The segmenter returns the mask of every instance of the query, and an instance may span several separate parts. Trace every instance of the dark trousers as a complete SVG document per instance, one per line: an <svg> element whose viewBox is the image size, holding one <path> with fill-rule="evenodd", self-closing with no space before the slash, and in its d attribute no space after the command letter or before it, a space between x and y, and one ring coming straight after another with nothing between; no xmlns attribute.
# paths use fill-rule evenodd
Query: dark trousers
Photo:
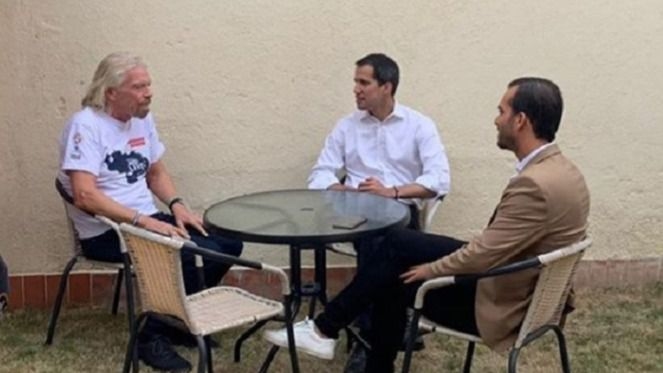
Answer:
<svg viewBox="0 0 663 373"><path fill-rule="evenodd" d="M362 266L370 262L370 257L374 255L374 251L380 249L384 237L378 237L361 240L354 243L354 249L357 254L357 271L360 271ZM365 339L368 339L371 328L371 306L370 306L360 314L355 321L354 325L359 328L360 335ZM422 230L419 224L419 211L416 204L408 205L410 212L410 220L406 228L416 231Z"/></svg>
<svg viewBox="0 0 663 373"><path fill-rule="evenodd" d="M406 229L395 229L388 234L378 247L364 257L364 262L349 285L325 307L325 311L314 320L321 333L336 339L340 330L351 323L355 318L372 305L371 318L372 327L368 334L372 350L368 355L367 372L393 372L393 361L402 342L406 321L406 308L412 305L419 283L404 285L398 276L413 266L430 262L452 253L466 243L449 237L426 234ZM474 314L474 302L476 291L476 283L441 288L430 292L425 299L423 312L426 317L441 324L469 333L478 333Z"/></svg>
<svg viewBox="0 0 663 373"><path fill-rule="evenodd" d="M81 240L82 249L84 256L91 259L109 262L122 262L118 235L112 229L98 236ZM197 230L188 229L191 240L200 246L216 252L239 257L242 251L243 245L241 241L224 238L216 235L203 236ZM186 293L190 294L202 290L199 285L194 255L183 252L181 256L184 283ZM217 285L230 267L229 265L213 261L204 261L205 288ZM169 335L171 327L164 323L149 317L139 336L140 342L146 342L159 335ZM173 224L176 224L173 216L161 212L150 216L156 219Z"/></svg>

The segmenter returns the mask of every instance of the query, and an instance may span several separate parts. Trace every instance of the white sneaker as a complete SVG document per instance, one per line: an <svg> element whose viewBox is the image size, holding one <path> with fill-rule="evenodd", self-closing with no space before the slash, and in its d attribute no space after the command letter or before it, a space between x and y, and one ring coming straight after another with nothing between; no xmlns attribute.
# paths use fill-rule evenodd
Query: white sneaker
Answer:
<svg viewBox="0 0 663 373"><path fill-rule="evenodd" d="M305 320L294 324L293 327L295 343L296 348L301 351L316 357L329 360L333 359L336 340L332 338L321 337L315 330L315 326L313 321L306 318ZM266 340L278 346L288 348L287 333L286 328L275 330L266 330L263 335Z"/></svg>

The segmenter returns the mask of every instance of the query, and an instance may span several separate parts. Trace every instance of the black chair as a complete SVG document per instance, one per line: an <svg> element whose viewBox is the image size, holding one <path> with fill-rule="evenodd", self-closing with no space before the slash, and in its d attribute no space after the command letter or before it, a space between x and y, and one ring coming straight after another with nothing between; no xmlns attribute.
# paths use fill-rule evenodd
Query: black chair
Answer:
<svg viewBox="0 0 663 373"><path fill-rule="evenodd" d="M73 199L65 190L60 180L56 179L55 183L56 189L63 201L68 222L69 229L73 240L72 256L66 265L60 279L58 292L51 315L45 345L51 345L52 343L58 318L60 313L69 275L74 266L80 262L88 262L95 265L117 270L117 275L112 304L112 315L117 314L122 283L125 282L125 289L128 320L130 328L133 322L133 314L134 304L133 289L131 285L131 277L132 275L131 264L126 260L120 263L99 261L86 258L82 252L80 241L78 234L74 227L73 222L67 213L69 208L73 208ZM96 216L94 217L107 224L111 221L103 217ZM115 230L119 237L121 237L119 231L113 223L108 226Z"/></svg>

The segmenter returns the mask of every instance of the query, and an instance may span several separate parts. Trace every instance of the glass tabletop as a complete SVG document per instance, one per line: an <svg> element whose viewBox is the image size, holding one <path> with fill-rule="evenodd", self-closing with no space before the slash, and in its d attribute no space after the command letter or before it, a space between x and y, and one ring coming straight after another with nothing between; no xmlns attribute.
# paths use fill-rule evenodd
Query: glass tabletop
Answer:
<svg viewBox="0 0 663 373"><path fill-rule="evenodd" d="M293 244L317 244L350 241L369 236L382 234L388 229L395 226L405 226L411 217L407 206L395 200L367 193L348 191L306 190L281 190L255 193L236 197L211 205L204 213L204 225L211 231L229 237L251 242ZM362 221L359 225L353 228L352 226Z"/></svg>

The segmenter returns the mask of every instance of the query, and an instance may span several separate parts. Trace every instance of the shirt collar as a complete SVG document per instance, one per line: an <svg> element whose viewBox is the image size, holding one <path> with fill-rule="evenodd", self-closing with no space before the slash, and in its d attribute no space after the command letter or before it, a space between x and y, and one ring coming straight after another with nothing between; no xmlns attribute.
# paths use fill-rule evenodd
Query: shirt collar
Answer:
<svg viewBox="0 0 663 373"><path fill-rule="evenodd" d="M531 152L525 157L523 159L516 163L515 170L516 168L516 173L521 173L524 168L530 163L533 158L547 148L553 144L551 143L547 143L537 148Z"/></svg>
<svg viewBox="0 0 663 373"><path fill-rule="evenodd" d="M394 108L391 114L387 118L386 117L384 123L392 118L405 119L405 108L396 101L394 103ZM368 111L364 110L360 110L357 112L360 120L363 121L370 118L373 118L377 120L377 118L373 117Z"/></svg>

